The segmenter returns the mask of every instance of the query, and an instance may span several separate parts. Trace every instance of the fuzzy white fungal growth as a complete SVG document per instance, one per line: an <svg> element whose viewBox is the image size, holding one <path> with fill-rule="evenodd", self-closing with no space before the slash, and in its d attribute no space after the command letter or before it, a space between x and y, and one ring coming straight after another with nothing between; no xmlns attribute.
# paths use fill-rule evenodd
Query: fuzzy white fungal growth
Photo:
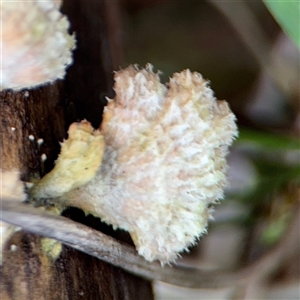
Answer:
<svg viewBox="0 0 300 300"><path fill-rule="evenodd" d="M69 26L68 20L58 11L59 1L40 1L36 0L30 1L9 1L1 1L1 58L0 67L1 73L0 86L0 90L8 88L15 89L21 89L25 87L31 87L56 80L65 76L65 67L72 63L72 57L71 50L74 49L75 43L74 37L69 35L67 31Z"/></svg>
<svg viewBox="0 0 300 300"><path fill-rule="evenodd" d="M188 70L174 74L167 86L160 83L159 76L152 71L152 66L148 65L145 69L139 70L135 65L115 73L115 99L110 101L104 112L101 130L106 144L102 164L94 178L86 184L61 196L59 201L65 205L75 205L99 217L109 224L129 231L140 255L151 261L157 259L164 263L175 260L179 253L194 243L206 230L211 204L223 197L223 189L226 183L226 156L228 149L237 133L235 118L225 101L217 101L207 83L199 73L193 73ZM36 185L36 195L43 196L43 190Z"/></svg>

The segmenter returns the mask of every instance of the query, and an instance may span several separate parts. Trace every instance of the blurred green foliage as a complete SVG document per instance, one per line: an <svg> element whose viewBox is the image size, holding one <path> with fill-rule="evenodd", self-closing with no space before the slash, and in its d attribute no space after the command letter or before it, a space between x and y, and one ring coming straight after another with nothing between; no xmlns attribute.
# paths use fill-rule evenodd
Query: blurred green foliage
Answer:
<svg viewBox="0 0 300 300"><path fill-rule="evenodd" d="M260 242L265 245L272 245L278 242L282 237L285 233L286 230L289 223L290 214L288 213L283 213L276 219L272 219L270 220L268 225L262 232L260 238Z"/></svg>
<svg viewBox="0 0 300 300"><path fill-rule="evenodd" d="M300 48L300 10L300 1L274 1L264 0L265 4L278 22L282 28L286 33L295 43L300 50Z"/></svg>
<svg viewBox="0 0 300 300"><path fill-rule="evenodd" d="M260 220L265 220L265 227L262 229L259 241L262 245L271 245L279 241L284 234L291 215L291 209L298 200L288 195L288 187L293 183L299 186L300 180L300 140L296 138L270 133L241 128L239 137L235 144L238 147L244 148L247 156L251 161L256 170L255 185L248 190L231 196L233 200L246 205L249 209L248 215L239 221L247 227L253 227ZM291 153L292 159L286 159Z"/></svg>
<svg viewBox="0 0 300 300"><path fill-rule="evenodd" d="M257 131L245 128L239 128L239 137L237 141L238 144L245 143L253 145L258 147L267 149L272 150L276 149L285 150L300 150L300 140L296 138L283 135L274 134L260 131Z"/></svg>

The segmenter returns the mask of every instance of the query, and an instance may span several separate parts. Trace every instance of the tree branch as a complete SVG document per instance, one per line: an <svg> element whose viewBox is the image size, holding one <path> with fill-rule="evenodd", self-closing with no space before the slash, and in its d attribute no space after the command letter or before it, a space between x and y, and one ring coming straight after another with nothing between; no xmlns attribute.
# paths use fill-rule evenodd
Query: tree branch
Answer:
<svg viewBox="0 0 300 300"><path fill-rule="evenodd" d="M148 263L131 247L115 240L107 235L61 216L39 209L23 203L12 202L7 199L2 199L0 219L8 223L21 227L27 231L50 238L56 239L66 245L121 268L131 273L145 278L149 280L158 280L171 284L186 287L212 289L226 287L239 283L242 283L259 270L260 276L265 273L267 276L274 267L278 267L285 257L287 244L294 248L295 240L295 235L299 227L299 208L290 230L280 244L252 265L233 272L229 271L211 270L203 270L179 266L167 266L163 267L158 263Z"/></svg>

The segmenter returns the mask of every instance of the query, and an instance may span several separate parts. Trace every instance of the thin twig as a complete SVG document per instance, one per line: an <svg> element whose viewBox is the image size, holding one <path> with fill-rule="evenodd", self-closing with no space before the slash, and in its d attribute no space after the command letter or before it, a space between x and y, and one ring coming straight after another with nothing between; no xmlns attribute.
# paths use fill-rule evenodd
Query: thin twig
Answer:
<svg viewBox="0 0 300 300"><path fill-rule="evenodd" d="M150 280L159 280L171 284L185 287L196 288L213 289L227 287L237 283L242 283L255 272L262 272L262 267L267 270L267 275L273 268L274 260L278 265L283 259L285 254L286 238L268 254L252 265L234 272L229 272L217 270L203 270L192 268L177 266L167 266L163 267L158 263L149 263L136 253L134 248L117 241L110 237L86 226L46 211L21 203L12 202L2 198L2 210L0 215L2 220L20 227L30 232L47 237L56 239L66 245L121 268L131 273ZM292 232L299 228L299 212L296 219L297 223L292 225Z"/></svg>

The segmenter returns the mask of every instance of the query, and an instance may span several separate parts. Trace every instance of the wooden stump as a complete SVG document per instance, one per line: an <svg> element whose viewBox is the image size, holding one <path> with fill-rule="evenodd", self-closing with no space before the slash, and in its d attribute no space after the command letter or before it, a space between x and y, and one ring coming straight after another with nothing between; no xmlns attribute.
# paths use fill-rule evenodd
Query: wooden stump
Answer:
<svg viewBox="0 0 300 300"><path fill-rule="evenodd" d="M104 6L109 4L103 0L94 1L80 0L75 1L66 0L62 9L64 13L68 15L77 39L77 49L74 55L74 64L69 70L65 80L54 84L29 90L23 90L18 92L4 91L0 93L0 167L4 170L19 169L22 180L29 181L50 171L57 156L60 148L59 144L66 136L66 132L70 123L86 118L95 126L99 126L105 101L105 96L112 96L113 72L113 66L109 46L109 26L105 12L110 11ZM64 246L57 259L53 259L42 250L41 245L42 238L22 231L14 234L6 244L3 255L3 263L0 269L0 300L14 299L23 300L92 299L153 299L151 283L85 254ZM81 217L80 222L89 223L89 218ZM43 139L43 144L36 143L38 139ZM42 155L47 158L45 162L42 161ZM69 210L70 217L75 213Z"/></svg>

